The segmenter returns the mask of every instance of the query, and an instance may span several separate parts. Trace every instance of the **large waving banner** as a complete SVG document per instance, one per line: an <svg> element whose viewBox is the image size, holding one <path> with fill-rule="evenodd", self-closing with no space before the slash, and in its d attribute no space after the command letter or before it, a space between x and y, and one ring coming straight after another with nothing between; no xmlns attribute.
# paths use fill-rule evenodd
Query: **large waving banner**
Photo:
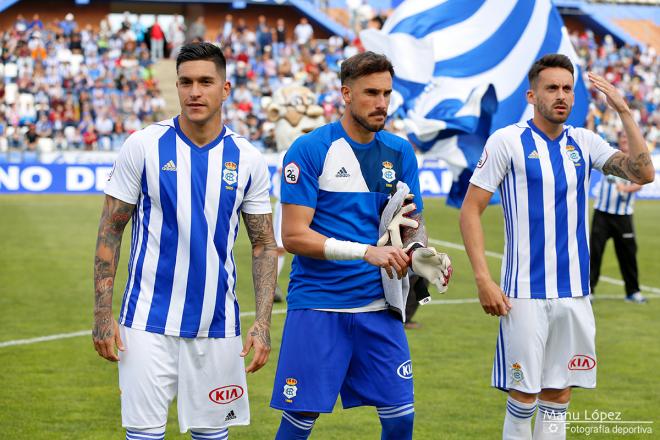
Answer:
<svg viewBox="0 0 660 440"><path fill-rule="evenodd" d="M527 73L533 62L548 53L563 53L571 58L576 68L576 102L568 124L582 126L588 110L588 96L576 55L560 15L550 0L408 0L400 3L380 30L365 30L359 35L367 49L386 54L395 66L394 92L390 112L399 112L404 116L409 137L419 150L429 156L445 160L455 177L447 204L460 207L470 177L489 134L506 125L531 118L533 114L524 94L528 88Z"/></svg>

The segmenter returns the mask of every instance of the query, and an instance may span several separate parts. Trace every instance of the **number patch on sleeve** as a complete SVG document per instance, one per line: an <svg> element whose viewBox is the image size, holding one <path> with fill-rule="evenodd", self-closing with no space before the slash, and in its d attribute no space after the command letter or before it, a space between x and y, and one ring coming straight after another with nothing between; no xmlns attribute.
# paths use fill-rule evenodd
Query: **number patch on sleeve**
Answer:
<svg viewBox="0 0 660 440"><path fill-rule="evenodd" d="M291 162L285 166L283 173L286 183L290 184L294 184L298 183L300 171L299 167L295 162Z"/></svg>

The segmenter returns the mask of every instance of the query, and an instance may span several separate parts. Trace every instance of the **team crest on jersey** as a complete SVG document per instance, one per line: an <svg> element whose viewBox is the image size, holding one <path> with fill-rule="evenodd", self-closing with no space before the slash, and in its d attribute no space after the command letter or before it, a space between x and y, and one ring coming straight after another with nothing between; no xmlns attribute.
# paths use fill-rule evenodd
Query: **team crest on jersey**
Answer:
<svg viewBox="0 0 660 440"><path fill-rule="evenodd" d="M567 145L566 148L568 158L576 165L574 166L580 166L580 164L581 156L579 152L575 147L571 145Z"/></svg>
<svg viewBox="0 0 660 440"><path fill-rule="evenodd" d="M389 183L393 182L396 178L396 173L391 162L387 161L385 161L381 164L383 165L382 172L382 176L385 181Z"/></svg>
<svg viewBox="0 0 660 440"><path fill-rule="evenodd" d="M292 403L292 399L297 395L297 386L296 386L298 381L294 378L287 378L283 389L283 393L286 399L284 400L288 403Z"/></svg>
<svg viewBox="0 0 660 440"><path fill-rule="evenodd" d="M223 176L223 180L229 185L233 185L237 183L237 164L233 162L229 161L224 163Z"/></svg>
<svg viewBox="0 0 660 440"><path fill-rule="evenodd" d="M517 382L521 382L524 378L521 365L517 362L512 364L511 369L511 376L513 381Z"/></svg>

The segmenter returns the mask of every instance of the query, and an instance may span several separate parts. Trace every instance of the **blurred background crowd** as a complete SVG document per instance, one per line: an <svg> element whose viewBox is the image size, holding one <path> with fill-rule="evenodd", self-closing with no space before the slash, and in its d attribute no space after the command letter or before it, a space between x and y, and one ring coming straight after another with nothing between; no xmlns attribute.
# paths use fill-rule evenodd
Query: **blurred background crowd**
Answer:
<svg viewBox="0 0 660 440"><path fill-rule="evenodd" d="M120 20L105 19L98 23L78 23L72 12L63 18L44 23L37 14L31 17L18 16L13 25L1 34L0 72L3 78L0 88L0 151L118 150L128 135L146 125L169 117L154 66L162 58L175 58L181 44L215 35L214 41L223 47L228 62L227 79L232 83L232 93L223 110L226 123L264 151L275 150L273 124L267 120L264 103L279 87L296 82L306 86L316 93L327 122L339 118L343 110L338 72L341 60L363 50L359 38L339 37L315 38L315 29L304 16L297 23L260 15L256 24L248 25L244 18L227 14L218 29L208 29L203 16L186 25L182 16L171 17L166 24L157 17L147 24L138 15L126 13ZM653 48L644 50L628 45L617 46L608 34L600 42L590 29L571 33L571 39L586 69L604 75L626 96L651 150L660 143L660 58ZM592 101L587 124L613 143L621 126L615 112L609 108L602 95L591 88ZM368 27L381 27L386 17L363 1L347 1L350 26L355 32ZM388 129L405 136L403 121L396 116L389 119Z"/></svg>

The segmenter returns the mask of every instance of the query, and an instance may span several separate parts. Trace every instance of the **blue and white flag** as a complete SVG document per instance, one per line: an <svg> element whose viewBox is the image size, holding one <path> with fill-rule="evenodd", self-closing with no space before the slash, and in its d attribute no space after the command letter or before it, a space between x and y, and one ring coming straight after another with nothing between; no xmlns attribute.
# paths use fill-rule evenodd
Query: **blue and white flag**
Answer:
<svg viewBox="0 0 660 440"><path fill-rule="evenodd" d="M573 61L576 70L575 105L567 124L582 126L587 115L588 97L577 58L559 13L549 0L408 0L402 2L387 20L381 30L365 30L360 35L365 48L388 56L395 67L394 90L389 112L403 113L409 138L425 155L445 160L454 174L454 183L447 204L459 207L467 188L469 179L489 134L504 126L533 117L533 108L527 104L525 95L528 88L527 74L534 61L549 53L563 53Z"/></svg>

